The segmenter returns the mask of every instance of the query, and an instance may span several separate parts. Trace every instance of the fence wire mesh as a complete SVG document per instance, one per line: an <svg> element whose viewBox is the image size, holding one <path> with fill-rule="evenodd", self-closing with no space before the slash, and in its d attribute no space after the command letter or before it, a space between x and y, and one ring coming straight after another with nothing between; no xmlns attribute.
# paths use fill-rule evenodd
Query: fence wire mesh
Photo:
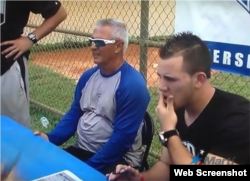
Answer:
<svg viewBox="0 0 250 181"><path fill-rule="evenodd" d="M48 131L54 127L62 114L68 110L72 101L75 87L77 80L84 71L94 66L90 50L87 46L86 39L91 36L94 25L99 19L106 18L117 18L125 21L128 27L130 36L130 43L125 58L128 62L143 73L147 79L148 88L151 94L151 101L148 110L155 120L157 134L159 128L156 119L154 110L157 102L157 77L156 70L157 66L158 49L160 45L165 38L174 32L175 6L175 1L105 1L61 1L68 13L67 19L52 33L46 37L36 46L32 48L29 64L30 80L31 114L34 124L34 129L42 129L39 122L39 117L44 116L48 117L50 124L46 131ZM250 98L249 90L250 86L248 78L231 74L213 71L213 77L212 81L215 86L244 96ZM43 22L42 17L31 14L29 24L26 28L25 33L32 31ZM151 150L152 155L158 155L161 151L161 147L158 142L158 138L155 136Z"/></svg>

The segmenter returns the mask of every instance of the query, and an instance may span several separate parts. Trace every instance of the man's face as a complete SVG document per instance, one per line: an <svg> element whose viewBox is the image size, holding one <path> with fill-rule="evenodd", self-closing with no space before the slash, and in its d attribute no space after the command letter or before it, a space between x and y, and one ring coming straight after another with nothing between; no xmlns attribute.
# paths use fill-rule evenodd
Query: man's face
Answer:
<svg viewBox="0 0 250 181"><path fill-rule="evenodd" d="M169 95L173 95L174 97L174 104L175 108L179 108L186 105L193 96L195 90L194 87L193 79L183 68L183 60L182 56L177 56L179 57L173 57L166 60L159 60L158 68L159 82L159 87L160 93L162 93L164 97L165 101Z"/></svg>
<svg viewBox="0 0 250 181"><path fill-rule="evenodd" d="M109 26L103 26L101 27L95 28L92 37L92 42L91 46L92 54L94 59L94 63L99 64L99 65L105 63L106 63L115 56L117 51L116 48L116 41L112 39L112 28Z"/></svg>

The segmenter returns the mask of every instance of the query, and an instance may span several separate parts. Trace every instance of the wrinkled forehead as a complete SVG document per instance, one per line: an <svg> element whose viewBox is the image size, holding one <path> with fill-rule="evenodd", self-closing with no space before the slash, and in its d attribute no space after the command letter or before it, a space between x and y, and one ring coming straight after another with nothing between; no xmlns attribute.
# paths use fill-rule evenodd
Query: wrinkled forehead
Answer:
<svg viewBox="0 0 250 181"><path fill-rule="evenodd" d="M107 25L102 26L95 27L95 29L94 29L92 37L95 38L108 39L112 39L112 27Z"/></svg>
<svg viewBox="0 0 250 181"><path fill-rule="evenodd" d="M165 60L161 59L158 60L158 66L157 73L161 76L165 76L167 75L173 77L179 77L186 73L185 72L183 68L183 60L182 56L177 56L179 57L173 57Z"/></svg>

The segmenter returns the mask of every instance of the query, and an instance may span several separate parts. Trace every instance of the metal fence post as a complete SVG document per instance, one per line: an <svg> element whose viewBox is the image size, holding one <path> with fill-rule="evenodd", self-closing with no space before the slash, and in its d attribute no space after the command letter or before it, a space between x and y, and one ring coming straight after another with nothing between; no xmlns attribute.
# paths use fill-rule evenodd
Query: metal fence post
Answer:
<svg viewBox="0 0 250 181"><path fill-rule="evenodd" d="M149 1L147 0L141 0L141 15L140 32L140 72L142 73L146 80L147 80L147 59L148 47L145 40L149 39L148 38L148 34L149 34L148 30L149 20Z"/></svg>

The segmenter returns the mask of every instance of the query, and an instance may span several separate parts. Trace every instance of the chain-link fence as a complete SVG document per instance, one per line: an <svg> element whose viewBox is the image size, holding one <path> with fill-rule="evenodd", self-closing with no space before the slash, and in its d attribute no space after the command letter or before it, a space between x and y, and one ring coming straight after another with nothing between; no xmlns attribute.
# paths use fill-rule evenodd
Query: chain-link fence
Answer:
<svg viewBox="0 0 250 181"><path fill-rule="evenodd" d="M127 51L125 57L128 62L143 73L147 79L148 87L151 94L151 101L148 110L152 116L156 119L154 111L157 101L157 77L156 70L157 66L158 49L162 42L166 37L174 32L175 6L175 1L109 1L104 0L100 1L61 1L68 13L67 19L60 25L56 31L49 35L40 42L38 46L33 47L29 63L31 95L31 115L33 119L35 129L40 124L38 121L40 116L47 116L50 121L50 125L48 129L52 129L58 121L62 114L68 110L72 101L76 83L81 74L86 70L94 66L90 50L87 46L86 39L91 36L94 25L99 19L106 18L117 18L125 21L129 29L130 37L130 43ZM220 72L213 72L214 77L212 81L215 86L244 96L250 98L249 90L250 86L248 78ZM42 23L42 18L32 14L28 26L24 32L29 32ZM157 137L155 137L151 150L151 155L156 156L161 152L161 147L158 142ZM156 133L158 129L156 120Z"/></svg>

